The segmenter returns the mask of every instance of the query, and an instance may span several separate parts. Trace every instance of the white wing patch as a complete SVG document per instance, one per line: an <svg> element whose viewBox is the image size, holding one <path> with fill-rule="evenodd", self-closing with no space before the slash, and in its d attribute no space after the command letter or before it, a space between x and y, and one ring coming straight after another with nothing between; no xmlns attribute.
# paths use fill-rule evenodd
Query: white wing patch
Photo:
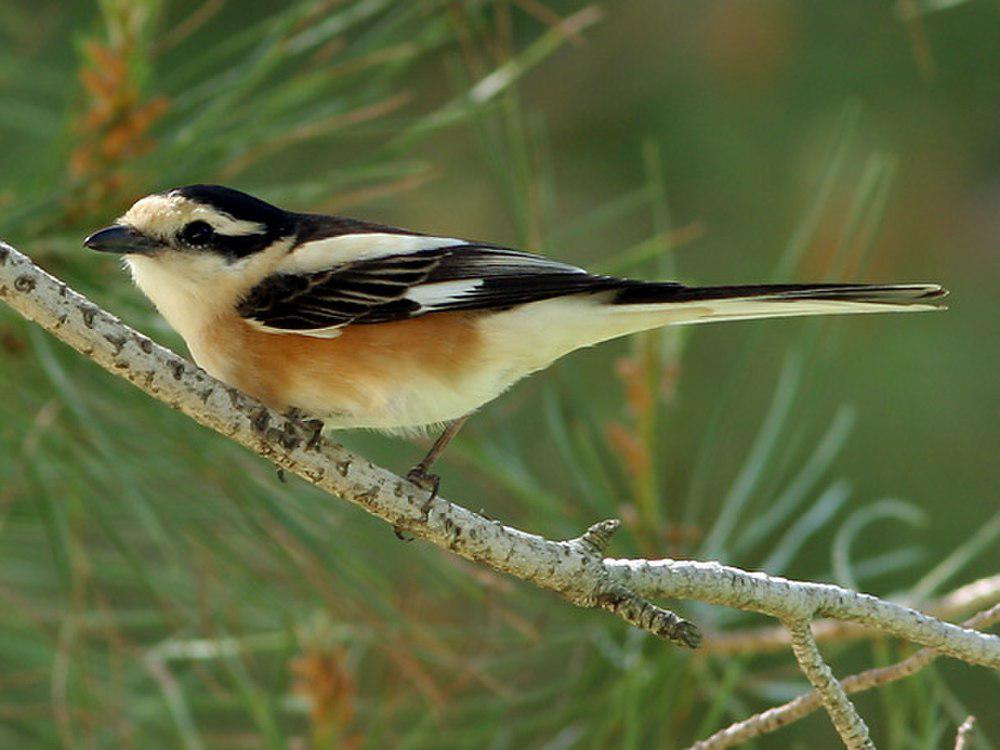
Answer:
<svg viewBox="0 0 1000 750"><path fill-rule="evenodd" d="M445 306L461 299L481 287L483 283L483 279L471 279L421 284L410 288L406 294L405 298L417 303L424 308L431 308Z"/></svg>
<svg viewBox="0 0 1000 750"><path fill-rule="evenodd" d="M280 273L291 274L309 274L358 261L369 260L387 256L412 254L420 251L469 244L456 238L432 237L416 235L372 232L347 234L307 242L294 249L281 263L276 270Z"/></svg>

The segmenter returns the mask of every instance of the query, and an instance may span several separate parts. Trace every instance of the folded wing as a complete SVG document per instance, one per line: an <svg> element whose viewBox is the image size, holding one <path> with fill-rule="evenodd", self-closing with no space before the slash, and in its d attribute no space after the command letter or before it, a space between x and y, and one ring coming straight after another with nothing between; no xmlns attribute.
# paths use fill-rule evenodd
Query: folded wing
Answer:
<svg viewBox="0 0 1000 750"><path fill-rule="evenodd" d="M390 322L440 312L504 309L521 304L571 294L617 288L621 280L591 275L579 268L539 256L505 248L416 235L373 233L348 235L323 241L321 263L326 268L316 268L319 252L293 251L299 256L251 290L238 307L240 314L258 327L272 331L334 337L346 325Z"/></svg>

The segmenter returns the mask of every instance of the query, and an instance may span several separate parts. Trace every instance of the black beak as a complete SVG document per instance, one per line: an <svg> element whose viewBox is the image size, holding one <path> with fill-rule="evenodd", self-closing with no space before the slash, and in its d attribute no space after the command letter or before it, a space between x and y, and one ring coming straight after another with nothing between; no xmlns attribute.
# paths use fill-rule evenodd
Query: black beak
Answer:
<svg viewBox="0 0 1000 750"><path fill-rule="evenodd" d="M115 225L93 233L84 240L83 244L87 247L96 251L123 254L150 254L161 247L161 243L147 237L126 226Z"/></svg>

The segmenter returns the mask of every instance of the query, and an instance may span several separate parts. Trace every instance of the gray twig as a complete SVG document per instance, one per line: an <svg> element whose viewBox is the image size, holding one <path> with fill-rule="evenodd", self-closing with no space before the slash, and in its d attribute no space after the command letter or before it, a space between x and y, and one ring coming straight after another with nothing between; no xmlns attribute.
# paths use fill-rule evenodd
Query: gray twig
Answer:
<svg viewBox="0 0 1000 750"><path fill-rule="evenodd" d="M784 704L754 715L724 728L692 746L691 750L723 750L743 743L762 735L771 733L802 719L823 705L817 691L796 698ZM915 674L930 664L942 654L933 649L925 648L896 663L883 667L875 668L844 678L841 682L845 691L849 694L865 691ZM980 629L988 628L1000 621L1000 603L978 613L963 623L964 627Z"/></svg>
<svg viewBox="0 0 1000 750"><path fill-rule="evenodd" d="M968 750L971 746L971 742L972 738L975 733L975 724L976 720L974 716L970 715L966 719L959 727L957 732L954 750Z"/></svg>
<svg viewBox="0 0 1000 750"><path fill-rule="evenodd" d="M719 632L706 633L704 642L699 652L700 656L723 654L757 654L784 650L790 647L790 638L787 629L780 625L775 625ZM987 608L1000 601L1000 573L964 585L924 605L923 610L939 619L950 620ZM813 636L818 643L847 641L878 636L881 631L852 622L832 619L819 619L812 623ZM910 606L914 603L905 601L901 602Z"/></svg>
<svg viewBox="0 0 1000 750"><path fill-rule="evenodd" d="M874 750L874 745L870 738L867 726L848 697L844 689L824 660L812 635L809 621L804 619L785 621L790 633L792 649L800 667L818 694L846 748L850 750Z"/></svg>

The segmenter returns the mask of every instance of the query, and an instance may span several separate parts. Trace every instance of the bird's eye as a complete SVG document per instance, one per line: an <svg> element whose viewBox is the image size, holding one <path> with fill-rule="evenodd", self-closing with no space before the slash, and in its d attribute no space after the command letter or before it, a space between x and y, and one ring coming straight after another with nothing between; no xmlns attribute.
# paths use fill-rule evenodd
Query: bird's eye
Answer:
<svg viewBox="0 0 1000 750"><path fill-rule="evenodd" d="M201 246L210 242L214 235L214 230L207 222L201 221L195 221L186 225L182 230L180 234L181 239L188 245L197 246Z"/></svg>

